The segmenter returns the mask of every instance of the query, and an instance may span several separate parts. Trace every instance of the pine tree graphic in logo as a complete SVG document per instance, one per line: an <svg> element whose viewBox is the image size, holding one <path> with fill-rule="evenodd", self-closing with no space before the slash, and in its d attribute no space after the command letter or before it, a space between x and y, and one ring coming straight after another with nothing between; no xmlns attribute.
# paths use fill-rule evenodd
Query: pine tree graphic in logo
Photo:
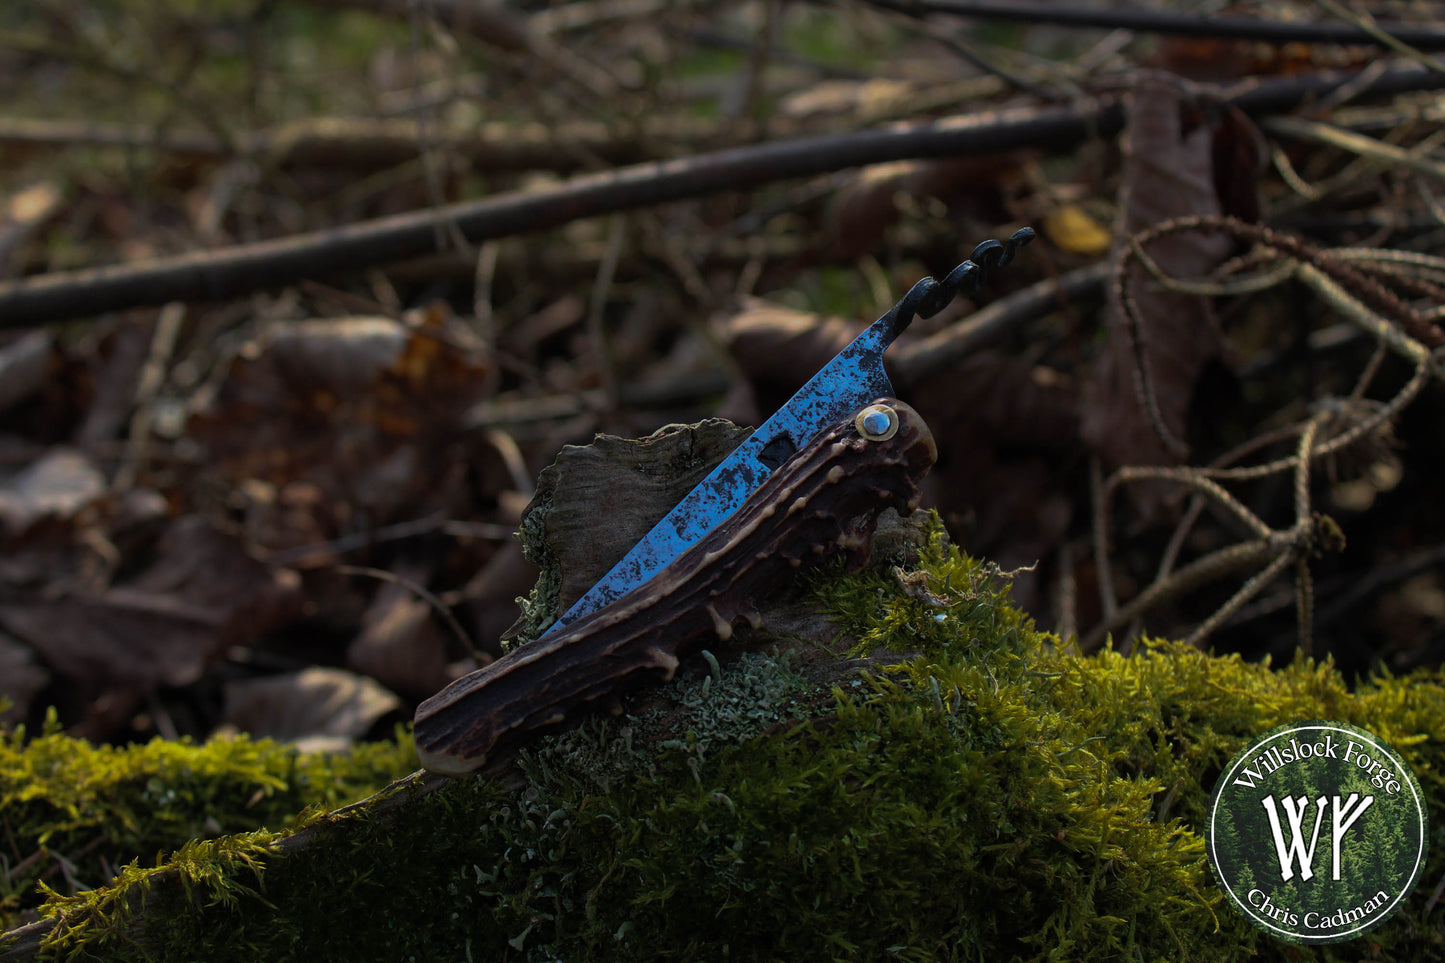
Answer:
<svg viewBox="0 0 1445 963"><path fill-rule="evenodd" d="M1209 858L1224 891L1245 917L1279 938L1302 943L1328 943L1354 938L1383 922L1400 904L1416 882L1424 862L1427 833L1426 809L1418 783L1400 758L1375 735L1343 723L1316 721L1281 726L1248 744L1221 774L1210 809L1207 834Z"/></svg>

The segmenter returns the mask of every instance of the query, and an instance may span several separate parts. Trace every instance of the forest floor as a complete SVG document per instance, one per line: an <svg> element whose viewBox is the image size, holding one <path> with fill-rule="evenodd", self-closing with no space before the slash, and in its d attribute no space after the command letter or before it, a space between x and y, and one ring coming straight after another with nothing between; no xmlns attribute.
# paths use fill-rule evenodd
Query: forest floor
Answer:
<svg viewBox="0 0 1445 963"><path fill-rule="evenodd" d="M725 4L603 0L473 11L449 2L34 2L0 14L0 696L6 724L36 729L51 707L67 732L110 744L238 731L319 747L386 735L430 693L490 656L536 576L513 536L540 471L566 445L719 415L755 425L921 277L946 274L981 242L1033 225L1040 237L973 294L914 324L888 353L895 390L931 424L941 453L926 494L964 550L1020 572L1013 594L1043 627L1089 651L1155 634L1254 659L1333 656L1348 678L1439 664L1445 655L1445 436L1440 425L1445 277L1441 69L1411 48L1439 49L1445 31L1394 21L1386 54L1368 24L1297 3L1298 22L1180 14L1116 23L1046 24L951 15L968 4Z"/></svg>

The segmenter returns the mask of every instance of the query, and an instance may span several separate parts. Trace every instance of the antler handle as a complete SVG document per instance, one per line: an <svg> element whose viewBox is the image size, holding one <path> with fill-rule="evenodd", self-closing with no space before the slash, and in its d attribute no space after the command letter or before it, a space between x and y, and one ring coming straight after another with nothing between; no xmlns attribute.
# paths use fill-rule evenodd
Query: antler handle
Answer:
<svg viewBox="0 0 1445 963"><path fill-rule="evenodd" d="M936 460L936 447L927 426L910 406L892 399L881 399L818 434L752 493L744 505L645 584L558 632L523 646L451 684L421 704L415 716L415 740L422 765L436 773L463 774L479 768L500 749L512 748L599 707L620 710L622 695L645 682L671 679L680 658L714 639L728 639L738 621L760 622L755 600L768 594L792 570L842 548L855 566L865 560L877 516L887 507L911 510L919 503L918 482Z"/></svg>

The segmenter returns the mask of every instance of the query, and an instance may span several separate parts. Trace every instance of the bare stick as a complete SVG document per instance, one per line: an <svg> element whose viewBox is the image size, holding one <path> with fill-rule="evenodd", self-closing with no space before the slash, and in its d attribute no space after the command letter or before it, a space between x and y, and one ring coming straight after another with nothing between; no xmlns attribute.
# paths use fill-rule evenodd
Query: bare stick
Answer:
<svg viewBox="0 0 1445 963"><path fill-rule="evenodd" d="M1133 9L1072 8L1052 3L1006 2L973 2L969 0L867 0L871 5L917 16L933 14L1024 23L1044 23L1055 26L1104 28L1178 36L1228 38L1279 43L1336 43L1386 45L1402 42L1421 50L1445 50L1445 29L1387 22L1375 24L1373 30L1353 25L1278 22L1258 19L1179 14Z"/></svg>
<svg viewBox="0 0 1445 963"><path fill-rule="evenodd" d="M157 320L150 349L135 391L135 409L130 422L124 458L117 472L113 487L117 490L127 490L133 488L147 453L157 397L165 379L167 365L173 352L185 314L185 306L173 301L163 308Z"/></svg>
<svg viewBox="0 0 1445 963"><path fill-rule="evenodd" d="M1088 109L1058 108L988 112L921 123L897 124L859 132L792 139L708 153L682 160L641 164L577 178L549 189L503 193L492 197L263 242L128 265L56 273L0 285L0 329L16 328L174 300L223 299L316 276L368 267L437 252L434 227L440 217L453 221L469 243L540 230L588 217L871 164L904 159L983 154L1025 147L1067 149L1088 138L1117 135L1125 119L1119 101L1104 97ZM1235 105L1253 114L1276 112L1329 92L1357 75L1333 72L1261 83L1231 98ZM1374 94L1445 87L1445 76L1416 68L1382 72L1366 89Z"/></svg>

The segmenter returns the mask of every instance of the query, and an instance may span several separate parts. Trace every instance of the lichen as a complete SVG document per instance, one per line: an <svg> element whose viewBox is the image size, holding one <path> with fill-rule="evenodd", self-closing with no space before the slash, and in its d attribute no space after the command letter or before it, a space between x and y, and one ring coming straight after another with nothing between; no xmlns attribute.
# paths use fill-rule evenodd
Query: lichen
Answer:
<svg viewBox="0 0 1445 963"><path fill-rule="evenodd" d="M702 651L703 669L688 672L641 710L622 716L592 716L573 729L541 739L536 746L520 752L519 767L536 784L557 785L565 782L604 792L626 779L657 776L660 762L682 752L694 773L719 748L740 743L789 717L796 697L808 687L805 678L791 667L788 651L776 649L746 652L725 667L710 651Z"/></svg>
<svg viewBox="0 0 1445 963"><path fill-rule="evenodd" d="M1363 940L1325 948L1273 942L1225 905L1207 866L1200 829L1212 782L1244 741L1288 719L1328 717L1367 727L1393 743L1415 770L1431 807L1436 846L1422 878L1438 881L1445 872L1445 687L1438 672L1364 680L1352 692L1331 664L1301 659L1280 670L1157 640L1130 656L1077 657L1037 631L1008 601L1006 584L934 536L915 571L820 575L812 592L838 621L837 664L864 667L824 683L791 665L786 643L712 666L704 661L647 708L557 737L524 753L520 785L461 778L394 811L320 825L320 839L284 854L245 849L243 862L217 858L217 875L183 875L166 913L140 913L126 940L103 928L67 949L103 959L283 960L344 955L356 960L1081 960L1434 960L1443 951L1439 915L1423 886L1394 917Z"/></svg>
<svg viewBox="0 0 1445 963"><path fill-rule="evenodd" d="M553 487L544 486L538 490L522 515L517 536L521 543L524 558L539 568L539 578L529 593L516 599L521 615L518 621L508 632L505 641L517 646L533 640L542 634L558 616L562 576L561 571L546 538L546 525L553 495Z"/></svg>

